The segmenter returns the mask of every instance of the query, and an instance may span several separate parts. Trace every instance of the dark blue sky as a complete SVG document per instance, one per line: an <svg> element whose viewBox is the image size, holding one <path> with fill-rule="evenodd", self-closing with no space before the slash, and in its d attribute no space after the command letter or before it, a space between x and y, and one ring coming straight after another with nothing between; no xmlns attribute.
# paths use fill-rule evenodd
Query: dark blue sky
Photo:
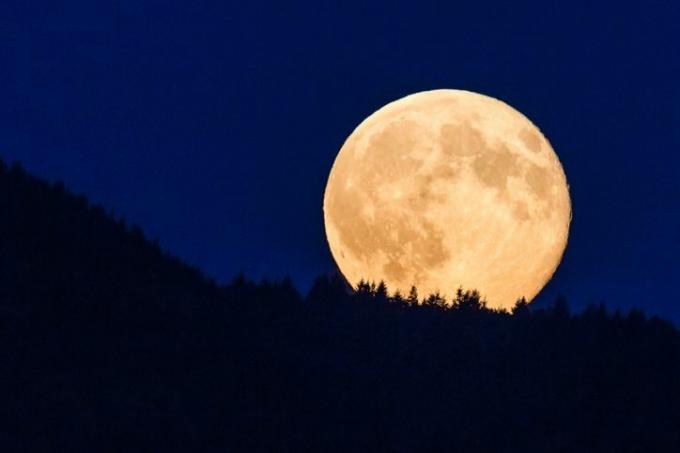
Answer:
<svg viewBox="0 0 680 453"><path fill-rule="evenodd" d="M66 184L143 226L167 248L223 282L242 269L250 277L291 275L304 290L316 275L334 268L323 231L322 196L329 169L344 139L363 118L386 103L412 92L445 87L473 90L502 99L531 118L546 134L560 157L571 186L575 215L565 259L543 297L564 293L575 307L594 300L625 309L634 306L680 321L678 297L680 242L680 87L680 8L677 1L589 2L577 7L573 2L354 2L320 1L298 3L150 0L1 2L0 9L0 157L22 162L31 172Z"/></svg>

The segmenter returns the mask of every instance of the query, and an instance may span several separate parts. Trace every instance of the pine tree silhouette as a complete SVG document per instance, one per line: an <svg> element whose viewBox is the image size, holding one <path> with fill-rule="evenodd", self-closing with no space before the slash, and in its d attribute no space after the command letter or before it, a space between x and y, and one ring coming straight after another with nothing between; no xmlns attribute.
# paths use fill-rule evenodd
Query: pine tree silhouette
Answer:
<svg viewBox="0 0 680 453"><path fill-rule="evenodd" d="M411 288L408 295L406 300L409 306L410 306L414 307L419 305L419 300L417 288L415 286L411 286Z"/></svg>

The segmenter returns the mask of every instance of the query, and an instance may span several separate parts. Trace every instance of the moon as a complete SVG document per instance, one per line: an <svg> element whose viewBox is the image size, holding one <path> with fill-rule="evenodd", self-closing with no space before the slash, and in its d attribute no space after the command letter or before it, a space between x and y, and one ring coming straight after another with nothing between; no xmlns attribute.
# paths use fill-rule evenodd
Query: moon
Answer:
<svg viewBox="0 0 680 453"><path fill-rule="evenodd" d="M385 281L390 291L406 294L414 284L422 296L437 292L450 299L459 287L478 290L491 308L510 309L521 296L531 301L551 278L560 262L566 246L571 218L571 203L567 181L561 163L549 142L529 119L502 101L469 91L442 89L413 94L387 104L364 120L349 136L337 155L328 179L323 202L325 229L331 252L342 274L355 287L360 280Z"/></svg>

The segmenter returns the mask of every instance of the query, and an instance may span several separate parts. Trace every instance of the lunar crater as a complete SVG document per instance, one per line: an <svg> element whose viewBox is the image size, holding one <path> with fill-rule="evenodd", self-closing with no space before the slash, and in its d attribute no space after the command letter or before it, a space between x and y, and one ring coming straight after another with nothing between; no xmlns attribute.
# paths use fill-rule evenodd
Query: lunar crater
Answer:
<svg viewBox="0 0 680 453"><path fill-rule="evenodd" d="M541 151L542 141L540 135L534 131L528 128L524 128L520 131L519 136L520 140L523 142L527 149L536 153L540 153Z"/></svg>

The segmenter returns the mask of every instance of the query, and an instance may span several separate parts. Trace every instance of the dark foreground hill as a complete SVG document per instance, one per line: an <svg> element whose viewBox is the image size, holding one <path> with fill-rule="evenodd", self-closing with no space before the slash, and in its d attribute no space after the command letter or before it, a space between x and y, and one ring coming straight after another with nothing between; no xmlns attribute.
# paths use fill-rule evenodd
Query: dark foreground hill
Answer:
<svg viewBox="0 0 680 453"><path fill-rule="evenodd" d="M405 451L680 452L680 335L669 323L639 313L609 314L600 306L572 316L562 301L549 310L533 311L520 304L513 315L486 310L474 294L461 292L452 310L433 296L423 306L386 296L383 288L366 286L351 294L339 278L320 278L305 299L287 282L253 284L241 278L221 288L161 250L136 230L62 188L31 177L18 167L0 166L0 450L7 451Z"/></svg>

